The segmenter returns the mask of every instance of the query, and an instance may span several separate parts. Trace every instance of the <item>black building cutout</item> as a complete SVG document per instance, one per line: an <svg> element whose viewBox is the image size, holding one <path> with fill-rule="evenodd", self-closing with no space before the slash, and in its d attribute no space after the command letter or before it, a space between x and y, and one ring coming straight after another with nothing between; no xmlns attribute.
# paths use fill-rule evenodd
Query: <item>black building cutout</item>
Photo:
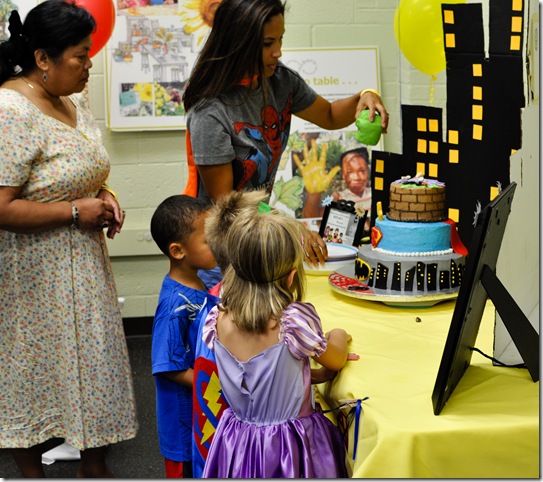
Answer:
<svg viewBox="0 0 543 482"><path fill-rule="evenodd" d="M417 105L402 105L403 154L378 151L372 151L372 226L375 222L377 202L381 202L384 214L388 212L389 184L403 176L421 172L425 177L439 180L446 183L448 216L457 223L459 235L464 245L469 246L472 238L474 214L478 203L483 207L499 193L500 186L506 187L510 182L510 155L521 147L521 108L525 106L523 76L523 40L524 0L490 0L489 5L489 53L485 55L482 4L443 4L442 8L447 82L447 133L443 135L442 108ZM459 277L452 272L454 282Z"/></svg>

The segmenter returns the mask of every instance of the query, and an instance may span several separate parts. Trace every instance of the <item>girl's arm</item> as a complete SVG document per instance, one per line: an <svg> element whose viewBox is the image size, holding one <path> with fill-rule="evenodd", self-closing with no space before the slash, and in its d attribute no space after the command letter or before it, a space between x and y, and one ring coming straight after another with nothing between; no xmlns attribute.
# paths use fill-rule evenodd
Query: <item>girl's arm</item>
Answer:
<svg viewBox="0 0 543 482"><path fill-rule="evenodd" d="M387 133L388 119L388 114L379 95L369 91L361 95L357 94L347 98L330 102L319 95L313 104L307 108L295 114L297 116L305 120L313 123L327 130L332 130L344 128L352 124L356 119L361 111L365 109L370 109L370 121L373 121L376 112L380 113L383 133Z"/></svg>
<svg viewBox="0 0 543 482"><path fill-rule="evenodd" d="M233 174L232 163L224 163L226 164L210 165L198 165L197 169L210 199L215 201L222 195L226 195L234 190L233 181Z"/></svg>
<svg viewBox="0 0 543 482"><path fill-rule="evenodd" d="M349 334L346 333L344 329L335 328L326 334L327 340L327 349L319 356L313 359L329 370L338 371L343 368L347 360L348 352L348 344L352 338Z"/></svg>

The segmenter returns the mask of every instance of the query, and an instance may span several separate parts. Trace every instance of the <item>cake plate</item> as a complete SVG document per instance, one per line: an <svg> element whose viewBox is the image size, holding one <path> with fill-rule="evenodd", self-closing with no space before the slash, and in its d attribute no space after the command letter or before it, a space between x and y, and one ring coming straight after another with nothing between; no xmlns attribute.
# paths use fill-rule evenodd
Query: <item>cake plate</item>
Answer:
<svg viewBox="0 0 543 482"><path fill-rule="evenodd" d="M329 282L333 290L340 294L354 298L369 301L378 301L392 307L417 308L431 307L438 303L457 298L459 291L451 292L444 292L426 295L385 295L374 292L372 288L356 280L354 273L354 263L344 266L331 273L329 277Z"/></svg>

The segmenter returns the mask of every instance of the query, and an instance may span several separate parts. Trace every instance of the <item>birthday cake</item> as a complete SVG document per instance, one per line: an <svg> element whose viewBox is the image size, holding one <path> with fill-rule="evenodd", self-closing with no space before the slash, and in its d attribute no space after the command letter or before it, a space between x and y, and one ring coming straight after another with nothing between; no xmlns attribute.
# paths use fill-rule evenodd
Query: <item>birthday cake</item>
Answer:
<svg viewBox="0 0 543 482"><path fill-rule="evenodd" d="M417 175L414 179L407 176L391 184L390 190L389 211L385 217L382 213L378 204L378 215L371 233L371 245L360 245L355 262L355 278L369 287L377 294L398 295L425 295L443 293L451 293L459 290L467 252L460 240L454 222L446 217L445 187L444 183Z"/></svg>

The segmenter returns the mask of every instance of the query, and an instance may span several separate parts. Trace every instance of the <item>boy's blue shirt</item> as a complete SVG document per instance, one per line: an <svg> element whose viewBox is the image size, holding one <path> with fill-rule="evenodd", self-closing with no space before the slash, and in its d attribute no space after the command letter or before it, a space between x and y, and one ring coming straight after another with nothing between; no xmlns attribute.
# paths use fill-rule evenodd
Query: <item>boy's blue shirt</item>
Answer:
<svg viewBox="0 0 543 482"><path fill-rule="evenodd" d="M152 335L152 372L155 376L156 388L156 411L159 442L162 455L170 460L185 462L192 460L192 406L193 392L192 387L173 382L161 374L165 372L183 371L194 367L195 352L198 330L198 324L194 322L208 297L215 298L204 290L197 290L183 285L166 276L163 282L154 319Z"/></svg>

